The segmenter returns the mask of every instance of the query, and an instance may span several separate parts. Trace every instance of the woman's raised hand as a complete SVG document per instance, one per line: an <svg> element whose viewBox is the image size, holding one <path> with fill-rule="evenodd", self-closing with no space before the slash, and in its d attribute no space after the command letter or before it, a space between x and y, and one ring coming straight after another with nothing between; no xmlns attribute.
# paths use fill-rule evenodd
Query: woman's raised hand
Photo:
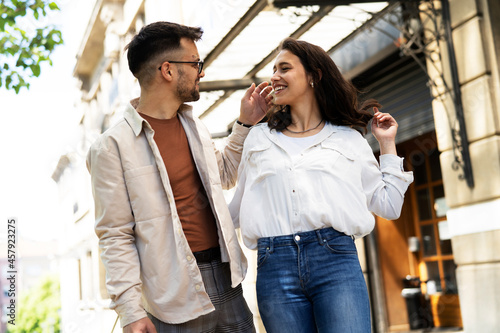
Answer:
<svg viewBox="0 0 500 333"><path fill-rule="evenodd" d="M245 124L253 125L259 122L266 114L271 104L272 96L270 95L272 88L268 82L263 82L256 86L254 82L247 90L241 101L241 105L240 112L239 121Z"/></svg>

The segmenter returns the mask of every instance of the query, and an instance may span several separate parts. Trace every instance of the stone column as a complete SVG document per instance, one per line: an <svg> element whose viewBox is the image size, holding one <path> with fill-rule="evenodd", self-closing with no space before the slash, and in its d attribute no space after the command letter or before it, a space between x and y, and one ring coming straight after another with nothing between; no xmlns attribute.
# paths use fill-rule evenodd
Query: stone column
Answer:
<svg viewBox="0 0 500 333"><path fill-rule="evenodd" d="M473 174L475 185L472 189L468 187L466 181L458 178L462 170L457 171L452 168L454 159L453 142L450 129L456 121L455 109L451 98L442 85L433 89L434 102L433 107L445 191L447 204L450 208L447 214L457 272L457 277L464 331L468 333L498 332L500 325L500 117L499 53L500 49L500 22L498 18L500 7L498 0L449 0L451 16L452 36L454 44ZM450 89L452 85L449 74L449 59L445 43L428 45L430 50L439 48L442 56L442 68L445 72L445 79ZM430 74L439 81L438 76L440 65L437 70L429 70ZM428 69L434 65L428 61Z"/></svg>

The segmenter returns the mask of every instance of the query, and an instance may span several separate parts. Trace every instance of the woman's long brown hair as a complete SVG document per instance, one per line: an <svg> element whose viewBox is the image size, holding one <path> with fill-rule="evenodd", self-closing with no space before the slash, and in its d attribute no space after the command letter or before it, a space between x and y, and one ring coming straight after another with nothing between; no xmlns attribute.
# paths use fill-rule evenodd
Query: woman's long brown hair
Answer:
<svg viewBox="0 0 500 333"><path fill-rule="evenodd" d="M379 103L373 99L368 100L362 103L358 103L358 91L351 82L347 81L342 75L330 56L320 47L304 41L296 40L292 38L286 38L279 44L278 51L287 50L299 58L306 72L311 75L314 85L314 91L323 119L333 124L351 127L363 133L366 133L368 124L373 116L369 111L372 107L380 107ZM282 131L291 124L291 120L290 108L287 104L283 106L277 106L271 109L268 115L268 123L270 128Z"/></svg>

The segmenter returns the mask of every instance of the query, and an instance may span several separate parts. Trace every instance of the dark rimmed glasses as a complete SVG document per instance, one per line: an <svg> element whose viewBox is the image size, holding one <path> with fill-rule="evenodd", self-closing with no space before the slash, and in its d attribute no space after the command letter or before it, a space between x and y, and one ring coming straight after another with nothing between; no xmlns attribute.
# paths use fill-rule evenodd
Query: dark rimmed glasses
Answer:
<svg viewBox="0 0 500 333"><path fill-rule="evenodd" d="M167 61L165 62L174 63L178 63L193 64L197 64L198 71L198 75L202 73L204 62L202 61ZM161 66L160 67L159 65L158 70L161 70Z"/></svg>

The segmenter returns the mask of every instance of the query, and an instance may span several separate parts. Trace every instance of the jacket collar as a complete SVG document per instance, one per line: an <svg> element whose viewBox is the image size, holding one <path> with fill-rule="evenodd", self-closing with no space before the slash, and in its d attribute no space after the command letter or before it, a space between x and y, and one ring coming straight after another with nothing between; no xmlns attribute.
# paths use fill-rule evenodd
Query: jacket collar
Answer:
<svg viewBox="0 0 500 333"><path fill-rule="evenodd" d="M135 108L137 107L139 98L135 98L128 104L124 113L124 117L125 119L131 127L135 135L139 136L145 125L149 130L153 130L152 129L149 123L143 118L140 115ZM180 117L192 118L192 106L186 104L182 104L179 109L178 113Z"/></svg>

